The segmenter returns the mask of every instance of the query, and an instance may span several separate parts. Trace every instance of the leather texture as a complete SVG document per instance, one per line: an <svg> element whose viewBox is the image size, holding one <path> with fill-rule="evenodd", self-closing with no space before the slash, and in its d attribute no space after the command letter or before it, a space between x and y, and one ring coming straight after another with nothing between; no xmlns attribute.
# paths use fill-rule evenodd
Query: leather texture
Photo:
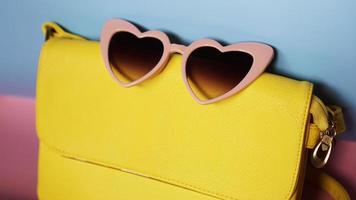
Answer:
<svg viewBox="0 0 356 200"><path fill-rule="evenodd" d="M108 199L287 199L297 199L303 181L309 130L309 109L312 96L312 83L299 81L276 75L265 73L241 92L223 101L208 105L200 105L191 98L183 83L181 71L181 56L177 55L172 56L165 69L157 76L135 87L123 88L112 79L106 69L102 60L98 43L58 32L45 43L40 55L37 84L37 127L41 145L38 192L41 199L97 199L99 192L101 198Z"/></svg>
<svg viewBox="0 0 356 200"><path fill-rule="evenodd" d="M64 200L68 199L85 200L98 200L102 199L113 200L197 200L216 200L216 198L211 196L174 186L163 182L155 181L144 177L136 176L111 168L99 166L71 159L66 158L42 144L40 147L40 161L39 159L40 178L38 186L38 197L42 200Z"/></svg>

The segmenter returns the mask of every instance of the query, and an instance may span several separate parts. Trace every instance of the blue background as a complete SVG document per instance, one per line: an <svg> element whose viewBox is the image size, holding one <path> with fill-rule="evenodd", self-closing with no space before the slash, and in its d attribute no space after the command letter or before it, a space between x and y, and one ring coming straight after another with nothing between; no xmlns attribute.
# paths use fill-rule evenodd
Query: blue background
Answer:
<svg viewBox="0 0 356 200"><path fill-rule="evenodd" d="M0 94L11 94L23 96L34 96L36 72L39 51L44 39L40 29L41 25L44 21L56 21L71 31L92 39L98 39L103 24L108 18L119 17L128 19L150 29L158 29L175 33L186 43L205 37L210 37L230 43L241 41L261 41L270 44L276 48L277 54L275 61L269 69L274 73L282 74L297 79L313 81L316 85L316 92L325 102L343 105L349 130L343 137L356 139L356 100L356 79L356 0L300 0L296 1L286 0L264 1L260 0L208 1L204 0L188 1L174 1L156 0L144 1L132 0L128 1L116 0L107 1L91 0L64 0L58 1L40 0L34 1L2 0L0 6Z"/></svg>

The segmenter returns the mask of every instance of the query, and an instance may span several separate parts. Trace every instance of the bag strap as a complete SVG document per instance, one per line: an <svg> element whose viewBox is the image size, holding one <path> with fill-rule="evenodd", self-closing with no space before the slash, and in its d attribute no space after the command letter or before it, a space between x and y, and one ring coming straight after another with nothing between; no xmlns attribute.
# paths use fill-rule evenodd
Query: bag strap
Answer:
<svg viewBox="0 0 356 200"><path fill-rule="evenodd" d="M349 200L351 199L348 193L344 187L336 180L332 177L319 169L314 168L313 166L309 165L306 176L306 180L316 186L328 193L334 200Z"/></svg>
<svg viewBox="0 0 356 200"><path fill-rule="evenodd" d="M329 125L329 119L328 118L330 114L335 125L336 135L343 133L346 129L343 114L341 107L335 105L325 106L323 102L317 97L313 96L310 108L311 118L311 124L309 125L309 129L307 141L307 145L306 145L308 149L314 149L320 141L320 132L328 129ZM338 200L350 200L350 196L344 187L336 180L333 177L309 164L308 163L308 167L306 176L306 180L316 186L320 188L329 194L333 199Z"/></svg>
<svg viewBox="0 0 356 200"><path fill-rule="evenodd" d="M52 38L66 38L71 39L86 40L85 38L75 34L73 34L68 31L67 31L62 27L56 23L54 22L44 22L42 26L42 31L45 36L45 41L46 41Z"/></svg>
<svg viewBox="0 0 356 200"><path fill-rule="evenodd" d="M325 106L321 100L317 97L313 96L310 108L310 112L312 117L312 121L313 121L309 126L309 131L306 145L308 149L314 149L319 142L320 140L320 132L327 129L329 125L327 117L328 119L329 112L331 114L334 122L335 123L336 133L337 134L343 133L346 129L343 114L341 107L335 105Z"/></svg>

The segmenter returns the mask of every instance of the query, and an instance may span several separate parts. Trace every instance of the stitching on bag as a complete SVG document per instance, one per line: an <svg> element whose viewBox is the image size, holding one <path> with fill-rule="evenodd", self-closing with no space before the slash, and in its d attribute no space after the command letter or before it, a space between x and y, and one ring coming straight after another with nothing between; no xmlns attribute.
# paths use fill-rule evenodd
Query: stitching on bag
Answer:
<svg viewBox="0 0 356 200"><path fill-rule="evenodd" d="M93 158L85 156L80 155L75 153L68 153L65 151L59 148L55 147L51 145L46 142L41 138L41 142L47 146L47 148L49 148L63 155L63 156L76 158L76 155L79 159L76 160L85 159L82 161L90 160L88 161L95 164L99 164L104 166L113 168L124 172L129 172L129 171L133 172L131 174L141 175L142 177L146 177L156 179L159 181L161 179L167 183L171 182L174 184L179 185L177 186L182 185L192 190L197 192L201 191L211 195L213 195L213 197L221 199L221 197L233 200L239 200L237 198L223 194L216 192L211 191L203 188L188 184L174 179L168 178L158 175L146 175L144 171L142 174L141 172L136 172L136 170L131 168L127 168L123 166L119 167L118 164L113 163L109 161L100 160ZM142 170L137 170L140 171Z"/></svg>
<svg viewBox="0 0 356 200"><path fill-rule="evenodd" d="M45 41L41 49L40 58L40 62L39 62L37 74L41 74L47 71L49 67L47 66L45 66L46 61L49 53L47 53L51 50L50 46L54 45L51 43L56 42L57 42L56 39L53 39Z"/></svg>
<svg viewBox="0 0 356 200"><path fill-rule="evenodd" d="M308 88L308 96L304 105L304 112L302 113L303 115L301 126L301 136L298 141L298 146L300 147L302 143L302 140L305 136L305 134L304 134L306 126L309 109L310 100L312 95L312 91L313 85L309 83L310 84ZM299 165L300 167L300 163L298 161L295 166L295 168L292 178L293 176L294 183L297 184L296 182L297 178L297 170ZM288 192L285 197L286 200L292 193L293 187L294 189L294 184L291 184ZM302 149L303 148L302 146L298 152L297 150L297 159L300 160Z"/></svg>
<svg viewBox="0 0 356 200"><path fill-rule="evenodd" d="M47 46L49 45L48 42L45 42L40 51L40 53L38 65L37 74L40 74L40 72L43 72L43 68L47 68L44 65L44 64L47 59L48 50L45 49L49 48Z"/></svg>
<svg viewBox="0 0 356 200"><path fill-rule="evenodd" d="M121 169L117 167L113 167L106 164L97 163L97 162L88 161L81 159L64 155L58 155L65 158L74 160L79 162L83 162L94 165L112 169L120 172L145 178L157 181L162 183L171 185L177 187L181 188L195 192L212 197L223 200L222 198L203 191L192 189L195 186L186 187L183 185L179 185L177 181L177 183L171 182L161 179L156 178L151 176L148 176L138 172L134 172L134 171L122 168ZM201 189L199 190L203 190L205 189Z"/></svg>

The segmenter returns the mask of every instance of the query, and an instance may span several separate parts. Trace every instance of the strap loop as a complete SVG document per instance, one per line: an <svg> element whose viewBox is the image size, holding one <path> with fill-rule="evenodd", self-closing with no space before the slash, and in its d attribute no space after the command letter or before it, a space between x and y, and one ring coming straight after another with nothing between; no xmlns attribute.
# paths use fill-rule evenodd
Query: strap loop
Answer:
<svg viewBox="0 0 356 200"><path fill-rule="evenodd" d="M66 38L73 39L86 40L85 38L75 34L70 33L54 22L44 22L42 26L42 31L45 37L45 41L55 38Z"/></svg>
<svg viewBox="0 0 356 200"><path fill-rule="evenodd" d="M317 144L319 143L320 139L320 134L321 132L326 130L329 126L328 113L330 113L331 114L335 124L336 132L337 135L344 132L346 130L343 115L342 110L340 107L333 105L329 106L325 106L318 97L314 96L313 97L311 104L310 111L312 119L312 123L309 124L309 131L306 145L308 149L314 149Z"/></svg>

